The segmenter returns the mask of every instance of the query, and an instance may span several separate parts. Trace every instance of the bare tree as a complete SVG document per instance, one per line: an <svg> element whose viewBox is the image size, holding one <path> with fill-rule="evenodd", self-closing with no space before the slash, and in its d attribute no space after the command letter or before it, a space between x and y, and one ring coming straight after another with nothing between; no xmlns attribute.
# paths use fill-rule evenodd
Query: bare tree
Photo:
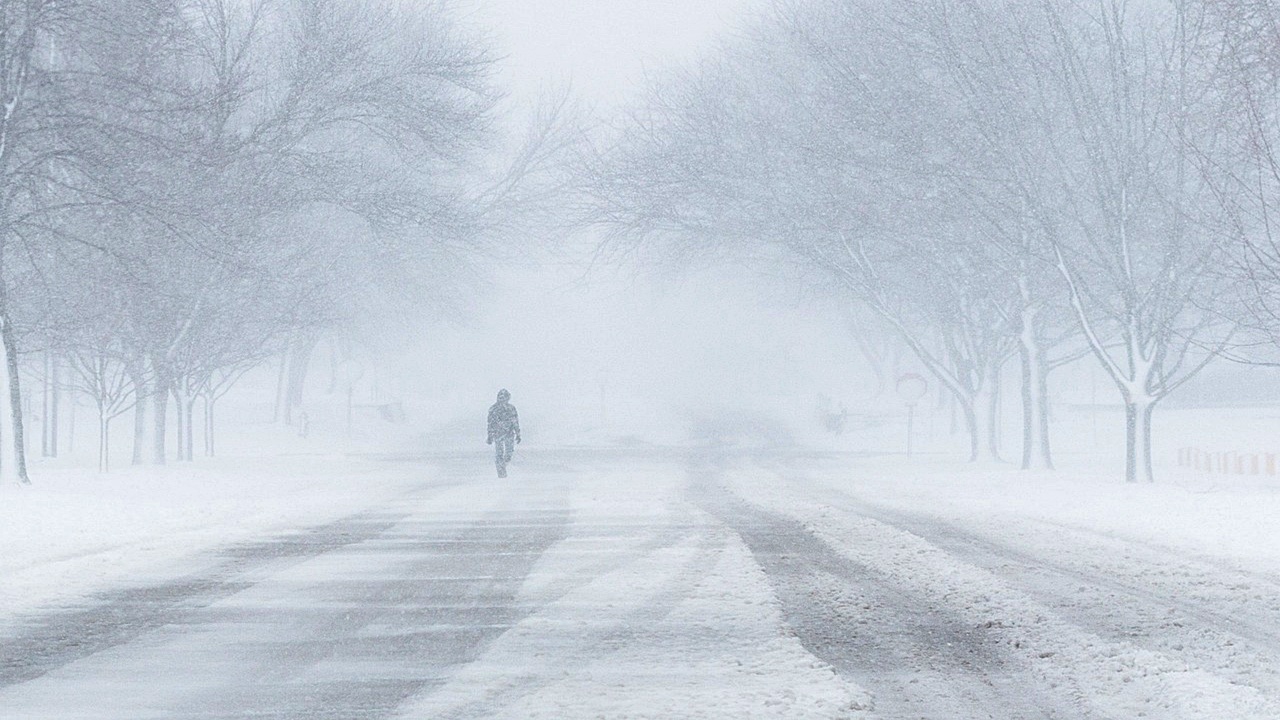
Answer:
<svg viewBox="0 0 1280 720"><path fill-rule="evenodd" d="M40 197L33 192L32 167L43 169L39 157L57 148L41 130L54 112L44 101L41 85L48 80L49 59L45 47L64 25L63 4L54 0L8 0L0 4L0 351L3 355L0 371L0 388L7 399L9 422L8 452L0 456L0 472L22 483L29 483L26 467L24 433L15 321L11 306L10 272L6 262L24 216L39 208L39 201L30 204L22 201Z"/></svg>
<svg viewBox="0 0 1280 720"><path fill-rule="evenodd" d="M68 358L77 380L75 387L89 395L94 400L98 413L98 468L101 473L109 471L110 437L110 424L112 420L129 410L135 401L135 388L130 379L126 363L119 354L109 347L79 349L71 353Z"/></svg>
<svg viewBox="0 0 1280 720"><path fill-rule="evenodd" d="M1223 279L1232 291L1226 313L1241 329L1221 355L1239 363L1277 365L1275 351L1280 345L1280 306L1276 299L1280 289L1280 241L1275 232L1275 211L1280 199L1280 156L1276 144L1280 139L1280 34L1280 5L1270 0L1225 0L1207 6L1213 27L1225 46L1223 71L1218 76L1220 92L1228 109L1218 119L1229 138L1225 152L1215 153L1211 146L1195 156L1203 174L1214 186L1232 241L1224 258Z"/></svg>
<svg viewBox="0 0 1280 720"><path fill-rule="evenodd" d="M1055 263L1068 286L1071 303L1091 350L1120 391L1126 411L1127 443L1126 479L1153 480L1151 414L1158 403L1201 370L1234 330L1214 309L1223 293L1215 268L1222 262L1226 236L1211 205L1213 184L1197 170L1196 155L1218 153L1222 145L1220 96L1215 90L1222 49L1201 4L1178 0L1170 12L1112 0L1088 6L1064 7L1044 3L1042 10L1051 41L1024 47L1038 69L1041 92L1032 97L1050 131L1043 134L1051 146L1055 180L1046 189L1066 200L1060 205L1039 201L1032 206L1053 247Z"/></svg>
<svg viewBox="0 0 1280 720"><path fill-rule="evenodd" d="M71 377L68 386L73 392L88 395L96 406L98 418L98 468L101 473L110 468L110 426L112 421L133 407L137 399L138 386L130 375L126 325L130 321L119 299L129 290L126 286L113 282L112 268L100 262L97 251L72 245L58 254L58 262L44 265L42 269L57 276L51 277L43 295L47 301L48 313L43 324L47 344L67 359Z"/></svg>
<svg viewBox="0 0 1280 720"><path fill-rule="evenodd" d="M721 58L658 86L605 157L591 165L588 214L626 248L659 247L680 263L707 251L771 263L783 258L831 273L858 303L876 313L951 392L965 411L974 456L999 453L991 420L1001 367L1014 352L1022 360L1023 467L1049 466L1048 377L1051 369L1091 353L1111 376L1125 404L1128 430L1127 479L1151 479L1151 411L1211 359L1234 328L1223 317L1223 286L1217 271L1230 230L1224 227L1214 161L1222 163L1228 94L1221 89L1227 33L1214 26L1208 3L1177 0L1167 7L1119 0L1067 4L966 0L913 0L907 3L827 2L784 4L754 35Z"/></svg>
<svg viewBox="0 0 1280 720"><path fill-rule="evenodd" d="M1012 286L971 251L983 242L973 222L942 197L932 168L944 163L949 149L934 124L944 120L918 111L930 88L911 80L919 70L913 58L894 49L894 38L875 16L860 12L862 6L831 4L816 12L787 10L733 55L657 88L618 142L590 172L588 215L626 245L655 241L680 262L707 252L758 261L799 263L830 278L848 299L874 312L957 399L969 430L971 459L1000 455L995 418L1000 370L1017 346L1011 323Z"/></svg>
<svg viewBox="0 0 1280 720"><path fill-rule="evenodd" d="M1088 354L1070 311L1062 278L1057 275L1050 243L1035 219L1038 205L1057 201L1050 190L1052 157L1041 119L1045 108L1025 101L1037 94L1039 76L1034 54L1020 49L1048 41L1047 27L1034 5L973 0L922 0L898 6L897 26L904 46L921 57L940 104L929 112L946 111L947 124L938 138L952 149L947 163L931 168L946 194L961 204L957 211L970 217L983 234L984 242L974 248L982 262L999 268L1017 296L1007 320L1016 333L1020 360L1023 421L1022 468L1053 467L1050 448L1048 379L1051 371Z"/></svg>
<svg viewBox="0 0 1280 720"><path fill-rule="evenodd" d="M168 89L150 114L136 116L133 131L140 139L120 180L134 191L119 190L118 211L134 217L137 230L117 250L141 297L165 299L164 303L134 301L135 377L146 383L153 462L165 462L170 399L178 407L179 458L192 458L194 399L223 361L231 368L286 338L313 337L348 314L343 303L380 283L379 270L410 272L437 259L426 247L467 243L476 235L459 168L482 144L496 96L488 81L489 58L480 44L457 29L448 4L431 2L413 8L399 3L372 4L338 0L276 3L190 0L157 62L146 65L138 84ZM294 362L294 396L306 366ZM254 329L233 338L226 328ZM262 346L244 348L248 335Z"/></svg>

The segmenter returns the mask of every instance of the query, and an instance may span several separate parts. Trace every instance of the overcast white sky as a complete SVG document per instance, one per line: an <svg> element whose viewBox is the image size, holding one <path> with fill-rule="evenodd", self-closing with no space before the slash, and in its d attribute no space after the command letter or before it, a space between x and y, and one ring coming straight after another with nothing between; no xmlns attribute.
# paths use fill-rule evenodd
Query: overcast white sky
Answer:
<svg viewBox="0 0 1280 720"><path fill-rule="evenodd" d="M472 21L478 26L490 30L506 58L503 63L506 79L518 94L534 93L542 85L571 83L581 96L602 107L614 105L628 97L639 86L646 70L694 58L718 37L740 25L743 14L760 5L760 0L465 0L472 9Z"/></svg>

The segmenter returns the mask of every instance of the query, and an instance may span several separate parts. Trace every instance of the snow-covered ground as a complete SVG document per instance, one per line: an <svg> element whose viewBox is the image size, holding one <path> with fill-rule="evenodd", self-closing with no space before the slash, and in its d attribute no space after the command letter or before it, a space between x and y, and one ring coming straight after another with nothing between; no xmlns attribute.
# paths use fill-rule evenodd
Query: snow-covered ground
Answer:
<svg viewBox="0 0 1280 720"><path fill-rule="evenodd" d="M687 478L670 464L639 461L626 468L603 466L571 477L566 504L573 519L564 538L541 555L521 588L517 602L535 609L496 640L480 658L451 677L441 689L405 707L404 717L605 718L678 717L737 718L847 717L869 703L864 692L808 653L786 629L768 582L739 537L683 501Z"/></svg>
<svg viewBox="0 0 1280 720"><path fill-rule="evenodd" d="M1109 717L1272 719L1280 713L1280 477L1205 474L1176 466L1177 447L1268 453L1267 410L1169 412L1155 486L1118 483L1113 453L1085 454L1066 441L1059 472L1022 473L1007 465L969 465L929 453L914 458L878 453L871 435L821 439L826 449L763 447L714 436L710 445L522 449L509 482L494 480L486 450L390 455L314 454L335 443L309 445L310 453L276 457L247 455L164 469L125 469L104 476L49 464L30 488L0 488L0 669L0 717L232 717L278 709L281 717L309 717L323 701L336 716L614 718Z"/></svg>
<svg viewBox="0 0 1280 720"><path fill-rule="evenodd" d="M1280 582L1280 480L1209 478L1186 472L1161 485L1126 485L1082 475L1032 474L934 461L905 466L900 459L831 457L822 461L751 463L729 474L731 487L750 502L796 519L811 533L906 596L930 599L930 611L953 615L985 634L982 643L1001 647L1023 672L1088 716L1183 718L1280 718Z"/></svg>
<svg viewBox="0 0 1280 720"><path fill-rule="evenodd" d="M322 532L269 540L184 567L183 575L144 594L104 595L69 614L52 613L22 626L0 658L0 709L22 717L236 717L273 711L281 717L375 717L391 709L413 718L466 717L859 717L871 702L859 686L807 651L786 625L765 575L739 537L686 498L688 478L679 455L650 459L579 451L526 453L506 483L493 479L483 455L422 457L417 467L466 482L441 483L429 478ZM75 639L79 624L95 625L84 639Z"/></svg>
<svg viewBox="0 0 1280 720"><path fill-rule="evenodd" d="M125 585L142 584L188 570L191 563L210 550L333 520L382 502L423 479L421 466L328 455L203 460L199 465L128 468L106 474L75 468L41 468L31 487L0 486L0 619L10 623L16 615L82 598L87 594Z"/></svg>

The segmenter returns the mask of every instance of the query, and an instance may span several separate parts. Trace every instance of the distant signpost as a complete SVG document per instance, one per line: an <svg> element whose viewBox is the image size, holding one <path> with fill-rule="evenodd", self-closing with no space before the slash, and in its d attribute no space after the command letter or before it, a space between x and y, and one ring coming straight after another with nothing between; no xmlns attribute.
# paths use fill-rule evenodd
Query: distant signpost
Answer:
<svg viewBox="0 0 1280 720"><path fill-rule="evenodd" d="M913 439L914 409L916 404L928 393L928 383L925 377L915 373L906 373L899 376L896 383L896 391L898 395L907 405L907 454L909 458L913 453Z"/></svg>

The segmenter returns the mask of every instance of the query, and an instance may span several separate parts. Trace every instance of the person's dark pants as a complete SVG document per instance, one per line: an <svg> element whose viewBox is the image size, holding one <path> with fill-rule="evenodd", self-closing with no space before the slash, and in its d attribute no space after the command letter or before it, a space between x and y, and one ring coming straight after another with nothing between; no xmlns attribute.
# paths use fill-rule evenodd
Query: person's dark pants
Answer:
<svg viewBox="0 0 1280 720"><path fill-rule="evenodd" d="M514 435L500 436L494 439L495 456L495 461L498 477L506 477L506 466L510 461L514 452L515 446L515 439Z"/></svg>

